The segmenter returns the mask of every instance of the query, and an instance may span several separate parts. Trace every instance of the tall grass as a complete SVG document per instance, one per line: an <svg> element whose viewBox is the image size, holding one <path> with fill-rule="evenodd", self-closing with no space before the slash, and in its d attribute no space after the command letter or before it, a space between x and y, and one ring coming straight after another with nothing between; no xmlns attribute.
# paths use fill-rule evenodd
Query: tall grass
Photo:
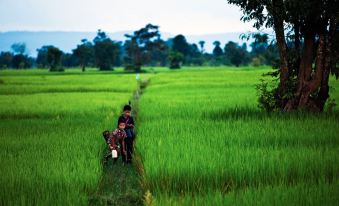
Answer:
<svg viewBox="0 0 339 206"><path fill-rule="evenodd" d="M88 205L88 197L95 192L102 174L101 160L105 145L100 133L105 129L113 129L116 124L116 117L121 113L121 106L127 102L136 88L135 75L127 75L110 73L90 72L85 74L67 73L62 75L49 73L46 71L36 70L34 71L1 71L0 100L0 165L0 205Z"/></svg>
<svg viewBox="0 0 339 206"><path fill-rule="evenodd" d="M243 205L244 201L248 204L265 203L284 205L292 204L297 205L301 202L313 204L320 203L323 198L330 204L335 204L339 200L332 195L338 194L339 160L339 123L338 110L333 114L266 114L260 111L256 105L257 96L254 85L259 82L260 76L265 70L207 69L185 69L187 70L157 74L153 77L140 102L140 117L139 121L142 125L138 129L138 138L137 147L142 156L145 171L144 178L145 187L151 191L158 205L223 205L227 202ZM335 88L339 88L339 83L331 80L331 85ZM339 100L338 93L332 91L331 97ZM297 199L295 193L301 194ZM271 198L272 194L279 198Z"/></svg>
<svg viewBox="0 0 339 206"><path fill-rule="evenodd" d="M339 125L338 108L331 114L265 114L256 107L257 96L254 85L259 82L260 75L268 69L202 68L187 68L175 71L157 68L139 103L138 135L137 148L143 162L143 184L151 193L148 197L157 205L328 205L338 204L339 184ZM102 173L101 159L105 146L101 136L102 129L112 129L116 124L115 119L120 113L121 106L128 101L136 87L135 76L131 74L122 74L121 71L100 73L92 70L82 73L77 70L69 70L64 73L50 73L40 70L28 71L0 71L0 172L0 205L86 205L91 194L95 193ZM339 82L331 79L331 98L339 100ZM149 77L146 73L143 78Z"/></svg>

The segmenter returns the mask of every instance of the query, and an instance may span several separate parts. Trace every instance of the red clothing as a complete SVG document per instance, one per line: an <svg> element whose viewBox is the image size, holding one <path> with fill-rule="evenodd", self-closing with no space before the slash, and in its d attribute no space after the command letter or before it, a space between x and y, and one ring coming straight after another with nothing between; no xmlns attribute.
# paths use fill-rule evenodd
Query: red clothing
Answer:
<svg viewBox="0 0 339 206"><path fill-rule="evenodd" d="M109 139L108 141L109 145L115 149L117 148L118 144L120 144L120 147L124 147L123 146L125 139L127 136L125 131L120 129L115 129L112 133L112 134Z"/></svg>

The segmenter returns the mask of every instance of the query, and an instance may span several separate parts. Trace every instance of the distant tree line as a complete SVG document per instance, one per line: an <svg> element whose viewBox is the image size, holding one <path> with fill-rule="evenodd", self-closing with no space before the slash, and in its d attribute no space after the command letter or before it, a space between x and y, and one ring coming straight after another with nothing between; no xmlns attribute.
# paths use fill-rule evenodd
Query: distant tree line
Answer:
<svg viewBox="0 0 339 206"><path fill-rule="evenodd" d="M127 39L125 42L115 41L109 38L104 31L99 30L95 38L91 41L84 39L73 49L71 53L65 53L58 48L52 45L45 45L38 49L36 58L29 57L26 53L26 45L23 43L12 44L12 52L0 52L0 68L12 68L19 69L36 67L39 68L49 68L50 71L62 71L66 68L77 67L81 67L83 72L88 67L96 67L100 70L111 70L115 67L119 67L123 66L127 71L140 72L143 66L167 66L173 69L177 69L183 66L216 66L227 65L232 66L251 65L255 66L266 65L272 65L279 57L278 49L274 41L269 41L268 35L256 33L251 36L254 41L250 45L250 50L245 42L241 45L231 41L222 46L219 40L213 43L215 49L210 53L205 52L205 41L201 41L197 44L188 42L185 36L180 34L167 40L162 39L159 31L159 27L155 25L149 24L144 27L130 34L125 35Z"/></svg>
<svg viewBox="0 0 339 206"><path fill-rule="evenodd" d="M0 68L13 68L17 69L26 68L30 68L34 65L35 59L30 57L26 54L26 45L23 43L16 43L11 46L12 52L1 52L0 55Z"/></svg>

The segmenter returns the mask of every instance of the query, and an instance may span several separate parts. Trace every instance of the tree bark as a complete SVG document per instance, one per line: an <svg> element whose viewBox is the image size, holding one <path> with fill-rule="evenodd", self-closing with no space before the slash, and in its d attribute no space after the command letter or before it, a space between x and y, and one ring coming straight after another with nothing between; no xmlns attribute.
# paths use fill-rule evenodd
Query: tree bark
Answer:
<svg viewBox="0 0 339 206"><path fill-rule="evenodd" d="M320 87L318 95L315 101L317 106L321 112L322 110L323 112L326 101L329 97L329 78L330 72L332 67L335 66L334 60L335 58L333 50L333 43L335 36L337 25L337 21L335 17L334 16L330 18L330 23L328 36L326 44L324 62L324 69Z"/></svg>
<svg viewBox="0 0 339 206"><path fill-rule="evenodd" d="M320 109L319 108L315 108L316 106L312 100L310 96L313 93L319 88L323 76L324 70L324 60L325 42L325 38L323 33L319 37L319 41L317 50L316 61L316 66L315 71L311 76L312 69L312 67L310 71L308 67L305 67L305 71L304 76L299 77L303 80L303 85L301 91L300 100L299 98L298 108L315 111Z"/></svg>
<svg viewBox="0 0 339 206"><path fill-rule="evenodd" d="M300 62L298 74L297 79L297 85L295 93L293 98L289 99L285 105L283 105L283 111L288 112L294 110L298 107L300 100L301 94L305 91L303 90L307 90L305 84L310 78L312 70L313 57L314 45L314 35L310 33L306 35L305 36L303 51Z"/></svg>
<svg viewBox="0 0 339 206"><path fill-rule="evenodd" d="M279 50L280 60L280 96L284 96L286 92L286 83L288 79L288 61L287 48L285 39L284 26L284 4L282 0L272 0L272 10L274 25L274 29L276 36L278 46Z"/></svg>

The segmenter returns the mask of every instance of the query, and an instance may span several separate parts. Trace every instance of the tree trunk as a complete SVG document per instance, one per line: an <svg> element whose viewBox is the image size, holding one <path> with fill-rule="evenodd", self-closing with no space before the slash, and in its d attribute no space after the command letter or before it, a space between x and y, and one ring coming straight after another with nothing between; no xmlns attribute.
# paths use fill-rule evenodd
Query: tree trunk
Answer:
<svg viewBox="0 0 339 206"><path fill-rule="evenodd" d="M298 79L298 83L295 95L288 103L285 107L285 111L289 111L297 109L301 109L314 112L322 112L329 96L329 77L331 69L333 66L334 57L333 48L333 43L337 26L336 18L332 17L330 20L329 31L327 31L325 27L322 32L318 34L317 48L314 48L315 43L315 35L309 33L304 36L304 50L299 68ZM311 69L314 62L314 52L316 49L315 62L315 69Z"/></svg>
<svg viewBox="0 0 339 206"><path fill-rule="evenodd" d="M301 93L298 105L298 108L304 109L306 110L319 111L319 108L316 108L312 99L310 96L313 93L319 88L323 76L324 70L324 58L325 40L324 35L320 35L319 40L319 44L317 50L316 61L316 65L315 72L314 72L310 75L308 74L312 72L312 67L310 72L308 67L307 66L305 72L304 76L298 77L301 78L304 83L301 89Z"/></svg>
<svg viewBox="0 0 339 206"><path fill-rule="evenodd" d="M274 29L276 36L280 57L280 87L279 85L280 91L280 95L283 96L285 95L287 89L286 87L286 83L288 79L288 61L287 48L285 40L284 27L284 4L282 0L272 0L272 10L274 25Z"/></svg>
<svg viewBox="0 0 339 206"><path fill-rule="evenodd" d="M327 100L329 97L329 77L331 69L331 67L335 66L335 63L333 62L335 58L335 54L333 50L333 43L335 36L336 32L337 24L335 17L331 17L333 18L330 18L330 23L328 36L326 44L324 61L324 69L320 87L318 95L315 101L316 104L320 111L323 111Z"/></svg>
<svg viewBox="0 0 339 206"><path fill-rule="evenodd" d="M329 42L326 34L320 34L319 37L317 50L316 55L316 61L314 70L312 69L313 59L314 43L314 38L310 35L305 36L304 50L300 65L298 76L298 83L294 97L288 101L284 108L284 111L291 111L297 109L302 109L307 111L318 112L323 111L326 101L329 96L328 94L329 90L328 84L330 64L330 54L330 45L326 42Z"/></svg>
<svg viewBox="0 0 339 206"><path fill-rule="evenodd" d="M314 43L314 35L312 34L307 34L309 35L305 35L304 46L303 51L300 62L297 78L297 85L294 97L290 98L283 107L283 111L288 112L297 109L299 104L302 93L303 93L308 90L305 84L310 78L312 70L313 57Z"/></svg>

